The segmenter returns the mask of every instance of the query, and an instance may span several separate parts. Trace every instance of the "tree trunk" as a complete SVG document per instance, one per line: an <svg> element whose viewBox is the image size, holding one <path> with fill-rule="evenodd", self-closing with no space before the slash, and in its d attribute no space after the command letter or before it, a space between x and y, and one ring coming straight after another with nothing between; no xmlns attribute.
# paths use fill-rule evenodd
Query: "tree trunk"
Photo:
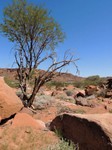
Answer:
<svg viewBox="0 0 112 150"><path fill-rule="evenodd" d="M40 88L41 87L36 87L33 92L29 99L28 100L27 107L31 107L31 105L32 105L36 95Z"/></svg>

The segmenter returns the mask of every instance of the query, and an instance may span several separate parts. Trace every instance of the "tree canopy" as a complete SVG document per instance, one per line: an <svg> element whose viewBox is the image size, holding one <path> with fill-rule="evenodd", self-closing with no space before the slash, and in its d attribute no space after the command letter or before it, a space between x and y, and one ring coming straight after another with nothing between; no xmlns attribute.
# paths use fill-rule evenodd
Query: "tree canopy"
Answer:
<svg viewBox="0 0 112 150"><path fill-rule="evenodd" d="M23 99L28 101L27 102L28 106L31 106L32 103L36 94L41 86L46 82L50 81L55 74L55 70L56 71L71 63L71 62L75 62L74 57L65 53L63 58L61 61L57 61L56 58L55 48L58 44L64 40L65 35L62 31L61 27L60 26L50 14L48 10L40 6L37 6L33 4L28 3L26 0L13 0L13 2L4 9L4 14L3 23L0 24L0 29L4 34L10 41L15 43L15 60L18 67L17 71L21 89L23 94ZM28 97L27 88L27 84L29 83L32 72L36 69L37 69L40 64L49 59L50 59L52 63L48 66L47 70L45 73L36 75L33 88L32 93L30 97Z"/></svg>

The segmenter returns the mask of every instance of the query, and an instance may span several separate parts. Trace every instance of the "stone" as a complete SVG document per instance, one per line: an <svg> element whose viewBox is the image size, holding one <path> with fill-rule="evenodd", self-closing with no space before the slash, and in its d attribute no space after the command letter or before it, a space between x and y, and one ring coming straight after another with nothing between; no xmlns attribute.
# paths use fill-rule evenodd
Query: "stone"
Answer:
<svg viewBox="0 0 112 150"><path fill-rule="evenodd" d="M92 95L91 95L85 98L88 100L91 100L96 98L94 94Z"/></svg>
<svg viewBox="0 0 112 150"><path fill-rule="evenodd" d="M85 90L76 89L74 92L74 98L78 97L82 96L80 97L85 97Z"/></svg>
<svg viewBox="0 0 112 150"><path fill-rule="evenodd" d="M4 78L2 77L0 77L0 113L1 119L5 119L8 118L16 113L21 110L23 106L22 102L15 93L13 89L8 86L4 81Z"/></svg>
<svg viewBox="0 0 112 150"><path fill-rule="evenodd" d="M23 107L21 111L19 112L21 113L25 113L30 115L33 116L34 112L33 114L34 110L30 111L32 110L29 108Z"/></svg>
<svg viewBox="0 0 112 150"><path fill-rule="evenodd" d="M94 94L99 90L97 86L91 85L90 85L86 87L85 89L85 93L88 97L89 96Z"/></svg>
<svg viewBox="0 0 112 150"><path fill-rule="evenodd" d="M106 113L104 114L67 114L63 114L58 116L52 121L50 125L50 129L53 131L55 130L60 131L61 135L67 139L72 141L77 144L78 142L79 146L79 149L82 150L112 150L112 114L108 113Z"/></svg>
<svg viewBox="0 0 112 150"><path fill-rule="evenodd" d="M112 98L112 90L108 90L105 95L106 98Z"/></svg>
<svg viewBox="0 0 112 150"><path fill-rule="evenodd" d="M32 127L37 129L42 130L46 129L45 124L45 123L39 120L35 120L34 118L29 115L25 113L20 113L16 114L14 118L12 123L12 127Z"/></svg>
<svg viewBox="0 0 112 150"><path fill-rule="evenodd" d="M84 106L88 106L89 105L87 99L82 97L79 97L74 100L76 100L76 104L79 105Z"/></svg>

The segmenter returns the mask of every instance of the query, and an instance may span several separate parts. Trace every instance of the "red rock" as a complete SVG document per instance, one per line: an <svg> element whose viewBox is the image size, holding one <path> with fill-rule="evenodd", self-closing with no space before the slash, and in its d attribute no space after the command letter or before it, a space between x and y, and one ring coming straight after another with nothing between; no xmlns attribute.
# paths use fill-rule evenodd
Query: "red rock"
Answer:
<svg viewBox="0 0 112 150"><path fill-rule="evenodd" d="M74 114L63 114L59 116L56 117L52 122L50 126L51 128L51 130L56 130L61 132L64 137L68 139L73 141L74 143L78 143L79 145L79 149L82 150L112 150L112 114L106 113L108 114Z"/></svg>
<svg viewBox="0 0 112 150"><path fill-rule="evenodd" d="M7 118L16 113L23 107L23 105L21 101L16 95L12 88L9 87L4 81L3 77L0 77L0 115L2 119L3 119Z"/></svg>
<svg viewBox="0 0 112 150"><path fill-rule="evenodd" d="M75 91L74 98L79 97L79 96L84 97L85 95L85 91L83 90L79 90L79 89Z"/></svg>
<svg viewBox="0 0 112 150"><path fill-rule="evenodd" d="M12 127L32 127L37 129L41 129L39 130L44 129L45 129L45 123L39 120L36 120L34 119L29 115L25 113L19 113L17 114L16 114L14 118L12 123Z"/></svg>
<svg viewBox="0 0 112 150"><path fill-rule="evenodd" d="M23 109L18 113L25 113L30 115L33 116L33 112L29 109L31 108L27 108L23 107Z"/></svg>
<svg viewBox="0 0 112 150"><path fill-rule="evenodd" d="M89 96L94 94L99 90L97 86L91 85L90 85L86 87L85 90L86 95L88 95Z"/></svg>

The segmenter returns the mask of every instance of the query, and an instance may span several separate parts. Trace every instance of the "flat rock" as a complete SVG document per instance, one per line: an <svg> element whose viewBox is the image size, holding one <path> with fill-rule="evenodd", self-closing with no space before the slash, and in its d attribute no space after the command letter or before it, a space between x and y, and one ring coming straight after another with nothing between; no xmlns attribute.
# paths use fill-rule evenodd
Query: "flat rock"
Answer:
<svg viewBox="0 0 112 150"><path fill-rule="evenodd" d="M61 132L64 137L68 139L73 141L74 143L78 143L79 145L79 149L82 150L112 150L112 114L107 113L105 114L74 114L63 114L59 116L58 116L51 122L50 126L51 130L56 130Z"/></svg>

